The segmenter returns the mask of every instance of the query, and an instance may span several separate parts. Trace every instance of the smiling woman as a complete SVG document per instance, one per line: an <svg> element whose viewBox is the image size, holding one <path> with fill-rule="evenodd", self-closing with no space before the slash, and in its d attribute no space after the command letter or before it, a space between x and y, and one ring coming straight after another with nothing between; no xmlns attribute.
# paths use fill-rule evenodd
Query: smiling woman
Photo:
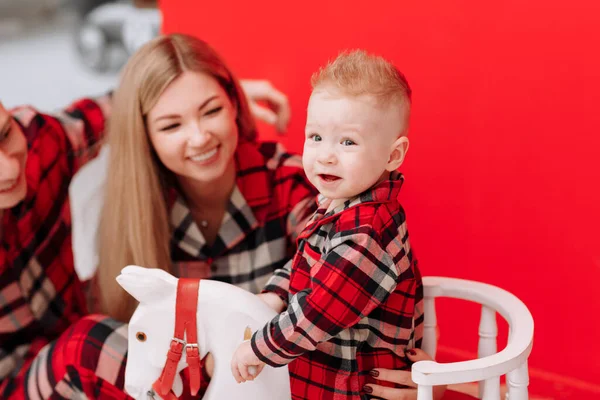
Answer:
<svg viewBox="0 0 600 400"><path fill-rule="evenodd" d="M201 193L206 199L219 200L227 198L235 178L235 169L232 162L234 153L238 143L238 129L236 123L237 108L230 99L224 89L208 74L197 72L186 71L169 85L148 115L148 124L150 140L161 162L171 171L177 175L177 180L189 197ZM209 185L216 180L221 180L223 185Z"/></svg>
<svg viewBox="0 0 600 400"><path fill-rule="evenodd" d="M195 221L201 230L208 244L213 244L218 232L221 220L225 212L225 206L233 188L236 172L232 161L238 142L238 129L236 123L236 108L223 88L211 76L204 73L186 71L168 86L148 116L148 127L150 140L162 164L175 174L177 182L182 189ZM203 93L203 97L196 94Z"/></svg>
<svg viewBox="0 0 600 400"><path fill-rule="evenodd" d="M237 81L212 48L202 41L182 35L174 35L153 40L130 59L124 70L120 88L115 94L109 141L111 149L107 185L107 193L100 230L98 281L103 309L116 319L127 321L136 304L116 283L115 279L124 265L134 264L171 271L171 230L169 218L169 208L181 206L182 230L195 235L192 255L208 264L228 247L229 233L217 240L220 229L232 229L224 221L232 216L227 212L240 174L239 144L249 149L256 136L256 130L248 104ZM273 271L251 272L252 266L248 266L249 277L242 278L238 283L251 283L256 292ZM229 276L228 266L222 273ZM254 178L258 172L249 172ZM246 198L252 194L240 193ZM261 166L266 162L256 160Z"/></svg>

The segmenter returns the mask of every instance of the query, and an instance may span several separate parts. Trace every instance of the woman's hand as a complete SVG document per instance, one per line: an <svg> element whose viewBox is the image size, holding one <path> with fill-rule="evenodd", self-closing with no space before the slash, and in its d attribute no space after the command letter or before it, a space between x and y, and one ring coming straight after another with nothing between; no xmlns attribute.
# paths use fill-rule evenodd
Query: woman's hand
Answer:
<svg viewBox="0 0 600 400"><path fill-rule="evenodd" d="M240 80L240 84L248 100L251 113L254 117L274 126L280 134L285 131L290 119L291 113L288 101L287 96L278 90L267 80ZM259 102L265 102L266 106L260 105Z"/></svg>
<svg viewBox="0 0 600 400"><path fill-rule="evenodd" d="M417 389L411 389L417 386L411 379L411 371L392 370L377 368L371 371L371 375L380 381L387 381L411 387L405 389L391 388L373 384L368 384L364 386L363 390L371 396L389 400L417 400ZM433 359L428 354L419 349L407 350L406 354L410 361L414 362ZM434 386L433 391L435 400L441 399L446 389L446 386Z"/></svg>

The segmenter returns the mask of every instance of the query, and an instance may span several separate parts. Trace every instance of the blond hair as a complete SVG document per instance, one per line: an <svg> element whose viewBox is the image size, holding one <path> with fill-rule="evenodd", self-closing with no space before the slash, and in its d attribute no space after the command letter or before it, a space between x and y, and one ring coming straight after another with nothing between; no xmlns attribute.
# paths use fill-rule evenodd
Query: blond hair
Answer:
<svg viewBox="0 0 600 400"><path fill-rule="evenodd" d="M381 105L393 105L399 109L407 127L410 113L412 91L405 76L391 63L382 57L370 54L363 50L342 51L335 60L329 62L312 75L311 82L313 90L324 87L333 87L345 95L353 96L370 95Z"/></svg>
<svg viewBox="0 0 600 400"><path fill-rule="evenodd" d="M108 142L111 148L104 205L99 233L99 264L96 278L101 311L120 321L128 321L138 303L116 283L115 278L126 265L133 264L151 268L159 268L171 272L170 240L171 234L167 206L167 192L173 179L172 173L163 166L150 143L146 126L146 117L168 85L186 71L206 73L216 79L226 92L237 110L237 122L240 140L254 140L256 136L255 125L246 100L237 80L214 50L204 42L191 36L175 34L156 38L143 46L132 57L124 68L119 87L113 96L113 112L109 120Z"/></svg>

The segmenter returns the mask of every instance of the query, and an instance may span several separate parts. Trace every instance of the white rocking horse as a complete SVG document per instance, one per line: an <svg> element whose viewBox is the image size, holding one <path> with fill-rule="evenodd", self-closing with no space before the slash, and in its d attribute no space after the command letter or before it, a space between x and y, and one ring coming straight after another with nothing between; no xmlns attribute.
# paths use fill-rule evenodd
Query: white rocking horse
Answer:
<svg viewBox="0 0 600 400"><path fill-rule="evenodd" d="M234 351L243 340L247 326L254 332L277 314L256 296L236 286L211 280L178 279L161 269L151 269L135 266L126 266L117 278L118 283L140 303L129 322L128 333L128 356L125 374L125 390L137 400L158 399L175 399L183 393L183 384L179 372L188 366L190 370L190 385L192 394L198 391L200 384L199 362L209 351L214 357L214 371L203 400L239 399L250 400L287 400L291 398L288 367L274 368L267 366L255 380L239 384L233 378L230 367L230 362Z"/></svg>

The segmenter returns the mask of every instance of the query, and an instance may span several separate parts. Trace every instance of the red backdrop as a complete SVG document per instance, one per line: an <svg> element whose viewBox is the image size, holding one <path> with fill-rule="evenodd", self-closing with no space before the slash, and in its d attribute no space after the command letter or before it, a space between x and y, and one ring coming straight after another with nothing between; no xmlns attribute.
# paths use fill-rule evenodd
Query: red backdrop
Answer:
<svg viewBox="0 0 600 400"><path fill-rule="evenodd" d="M467 0L386 1L352 2L337 0L207 2L163 0L164 32L188 32L209 41L224 57L239 77L267 78L289 95L294 115L287 138L281 139L292 149L300 152L311 73L341 49L362 47L391 59L406 75L414 91L411 149L403 170L407 178L403 197L411 233L424 275L446 275L489 282L513 292L529 306L537 325L530 370L533 391L559 398L594 398L600 395L600 371L596 366L600 352L597 291L600 274L599 228L600 170L597 156L600 145L600 114L591 108L600 106L600 41L597 0L575 0L568 2L506 0L502 2ZM457 360L476 353L478 310L456 302L447 302L439 307L442 334L440 358ZM276 137L272 130L263 127L262 137Z"/></svg>

